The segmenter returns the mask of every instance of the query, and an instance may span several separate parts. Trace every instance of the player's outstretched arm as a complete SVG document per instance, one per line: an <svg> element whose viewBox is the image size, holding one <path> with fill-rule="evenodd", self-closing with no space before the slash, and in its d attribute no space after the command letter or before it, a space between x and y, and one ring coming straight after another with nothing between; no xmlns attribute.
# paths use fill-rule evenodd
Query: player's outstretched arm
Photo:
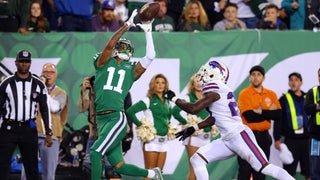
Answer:
<svg viewBox="0 0 320 180"><path fill-rule="evenodd" d="M165 97L173 102L183 110L191 114L196 114L207 107L212 103L217 100L220 99L220 95L217 93L213 92L209 92L203 95L203 97L194 103L187 102L176 97L174 92L170 90L169 90L165 93Z"/></svg>
<svg viewBox="0 0 320 180"><path fill-rule="evenodd" d="M178 137L180 142L184 140L188 137L190 136L196 131L200 129L214 125L215 121L210 118L212 117L208 116L207 119L197 124L191 126L187 128L182 130L175 134L177 139Z"/></svg>
<svg viewBox="0 0 320 180"><path fill-rule="evenodd" d="M130 27L134 27L135 25L133 21L134 18L137 14L137 10L135 9L132 13L131 17L129 18L127 22L123 23L125 24L119 28L112 36L109 40L98 60L96 64L98 67L103 66L109 61L112 55L113 51L113 49L116 44L122 36Z"/></svg>
<svg viewBox="0 0 320 180"><path fill-rule="evenodd" d="M135 68L134 73L135 78L138 79L144 73L146 69L151 63L155 58L156 54L153 39L151 29L153 20L149 22L145 22L141 24L136 24L139 26L144 30L146 39L146 55L140 60Z"/></svg>

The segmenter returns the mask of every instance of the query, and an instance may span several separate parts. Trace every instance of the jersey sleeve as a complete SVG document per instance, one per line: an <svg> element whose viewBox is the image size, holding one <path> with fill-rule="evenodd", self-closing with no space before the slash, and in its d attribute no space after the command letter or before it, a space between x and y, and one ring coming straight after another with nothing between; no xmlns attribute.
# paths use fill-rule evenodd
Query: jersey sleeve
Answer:
<svg viewBox="0 0 320 180"><path fill-rule="evenodd" d="M245 112L253 109L251 104L250 99L248 96L248 92L247 94L246 91L242 91L239 93L238 104L241 114Z"/></svg>
<svg viewBox="0 0 320 180"><path fill-rule="evenodd" d="M127 116L131 119L134 124L139 127L140 126L142 125L139 119L137 118L136 113L137 113L141 111L146 110L148 108L144 101L140 100L140 101L133 105L129 108L126 111Z"/></svg>
<svg viewBox="0 0 320 180"><path fill-rule="evenodd" d="M220 88L218 84L219 83L212 82L208 82L210 83L206 83L203 87L202 90L202 94L205 94L209 92L217 92L217 94Z"/></svg>
<svg viewBox="0 0 320 180"><path fill-rule="evenodd" d="M96 63L98 60L101 54L101 52L97 53L93 58L93 64L95 68L97 68Z"/></svg>
<svg viewBox="0 0 320 180"><path fill-rule="evenodd" d="M273 91L271 91L272 101L277 107L277 109L282 109L281 105L275 92Z"/></svg>

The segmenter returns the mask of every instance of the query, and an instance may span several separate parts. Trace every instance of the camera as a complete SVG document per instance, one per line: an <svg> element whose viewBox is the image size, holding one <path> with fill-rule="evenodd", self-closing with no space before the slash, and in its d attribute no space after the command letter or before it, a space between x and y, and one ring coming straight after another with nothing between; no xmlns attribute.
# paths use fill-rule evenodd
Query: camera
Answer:
<svg viewBox="0 0 320 180"><path fill-rule="evenodd" d="M94 85L95 77L94 75L90 77L89 78L89 82L91 87L95 86ZM90 89L90 87L87 87L87 89Z"/></svg>

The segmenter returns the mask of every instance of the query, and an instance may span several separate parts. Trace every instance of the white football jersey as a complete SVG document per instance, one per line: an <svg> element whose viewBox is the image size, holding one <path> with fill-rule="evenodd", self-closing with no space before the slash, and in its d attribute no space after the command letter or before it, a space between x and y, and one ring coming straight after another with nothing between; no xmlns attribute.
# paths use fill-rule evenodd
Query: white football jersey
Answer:
<svg viewBox="0 0 320 180"><path fill-rule="evenodd" d="M205 84L202 88L202 94L205 94L209 92L214 92L219 94L220 95L220 99L212 103L207 107L207 112L208 110L210 114L221 134L221 137L226 140L230 138L236 133L243 131L245 126L244 125L240 116L240 111L232 90L225 84L221 82L212 81Z"/></svg>

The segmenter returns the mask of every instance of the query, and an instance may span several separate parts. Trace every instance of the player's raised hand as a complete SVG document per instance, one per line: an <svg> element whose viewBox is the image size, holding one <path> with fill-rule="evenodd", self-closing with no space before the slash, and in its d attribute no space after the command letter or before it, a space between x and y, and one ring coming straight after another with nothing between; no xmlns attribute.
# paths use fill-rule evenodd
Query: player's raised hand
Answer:
<svg viewBox="0 0 320 180"><path fill-rule="evenodd" d="M143 28L144 32L151 32L152 30L152 24L154 20L153 18L152 20L139 23L136 25L139 26L142 30Z"/></svg>
<svg viewBox="0 0 320 180"><path fill-rule="evenodd" d="M131 15L129 19L125 22L128 26L130 28L131 27L135 27L136 25L134 23L134 17L138 14L137 9L134 9L134 10Z"/></svg>
<svg viewBox="0 0 320 180"><path fill-rule="evenodd" d="M175 134L177 139L178 137L179 139L179 141L183 141L184 140L188 137L192 135L196 130L193 126L187 128L183 130L182 130Z"/></svg>

